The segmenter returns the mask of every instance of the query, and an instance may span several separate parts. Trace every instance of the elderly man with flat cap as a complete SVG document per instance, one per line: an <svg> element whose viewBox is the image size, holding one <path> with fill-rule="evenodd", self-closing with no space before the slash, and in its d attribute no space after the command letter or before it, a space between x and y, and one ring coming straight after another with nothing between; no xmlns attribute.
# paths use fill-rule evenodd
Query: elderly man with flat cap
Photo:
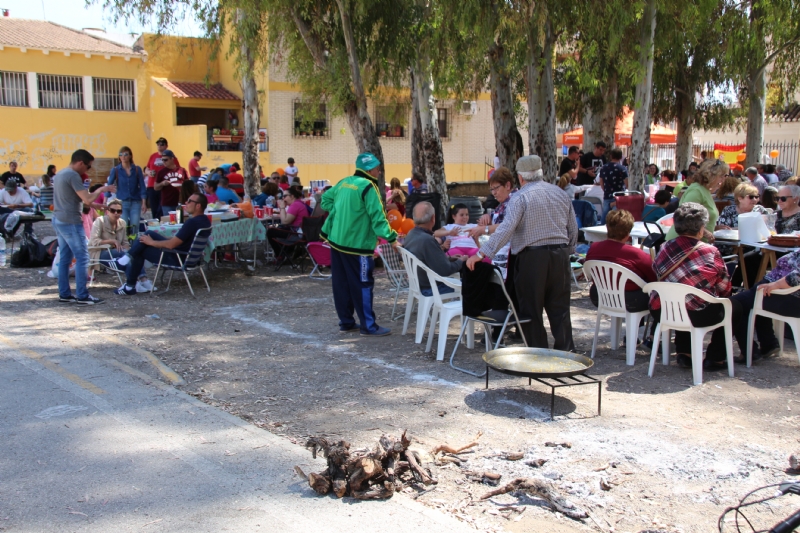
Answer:
<svg viewBox="0 0 800 533"><path fill-rule="evenodd" d="M380 162L372 153L361 153L356 159L356 171L354 175L344 178L321 197L321 208L329 213L321 232L322 237L331 245L331 270L334 301L339 320L339 328L342 333L360 331L361 336L383 336L391 334L390 330L377 324L373 309L374 263L373 255L380 236L392 244L396 241L397 233L389 227L382 201L383 193L378 190L377 179L380 175ZM353 314L355 310L361 323L356 323Z"/></svg>
<svg viewBox="0 0 800 533"><path fill-rule="evenodd" d="M549 348L547 334L544 326L542 312L546 310L554 340L554 349L572 351L574 347L570 318L570 306L571 284L569 255L573 252L578 236L578 228L571 200L568 194L555 185L545 182L540 158L535 155L519 158L516 168L523 186L511 199L503 221L478 253L468 260L467 267L473 270L475 264L485 257L493 257L507 242L511 242L511 253L516 255L514 278L517 297L521 313L531 318L532 322L522 325L529 347Z"/></svg>

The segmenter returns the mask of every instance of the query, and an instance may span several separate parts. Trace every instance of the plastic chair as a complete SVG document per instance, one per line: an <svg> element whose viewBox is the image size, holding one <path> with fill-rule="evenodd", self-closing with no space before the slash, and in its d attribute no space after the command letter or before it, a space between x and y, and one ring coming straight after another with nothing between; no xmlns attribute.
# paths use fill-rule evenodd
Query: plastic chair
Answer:
<svg viewBox="0 0 800 533"><path fill-rule="evenodd" d="M419 284L417 264L419 261L414 254L403 248L398 248L402 256L404 265L408 276L409 286L409 291L402 334L406 334L415 303L417 304L417 317L415 335L415 343L420 344L423 338L431 308L433 307L433 296L422 296ZM442 300L456 297L460 297L460 289L453 293L449 293L442 296Z"/></svg>
<svg viewBox="0 0 800 533"><path fill-rule="evenodd" d="M383 261L385 270L388 278L393 287L395 294L394 302L391 315L391 320L397 320L401 315L396 315L397 304L400 293L409 291L409 279L405 268L403 265L401 255L389 244L380 244L377 249L379 255Z"/></svg>
<svg viewBox="0 0 800 533"><path fill-rule="evenodd" d="M323 280L331 278L332 274L324 275L321 270L321 268L325 267L331 268L331 248L327 243L319 242L311 242L306 245L307 251L314 267L308 276L312 279Z"/></svg>
<svg viewBox="0 0 800 533"><path fill-rule="evenodd" d="M692 350L691 354L694 385L702 385L703 339L706 334L722 325L725 331L728 372L730 377L734 376L733 348L732 341L733 335L731 319L731 302L727 299L716 298L698 289L681 283L651 282L642 287L645 292L657 291L661 301L661 319L655 331L654 339L648 375L652 378L659 346L658 340L660 334L662 343L662 364L669 365L669 330L686 331L691 333ZM725 311L723 320L716 324L706 327L700 328L693 326L688 316L685 300L688 295L695 296L709 303L718 303L723 305Z"/></svg>
<svg viewBox="0 0 800 533"><path fill-rule="evenodd" d="M513 317L526 348L528 345L520 324L530 322L531 318L520 318L506 289L504 281L498 268L494 266L492 282L500 286L508 303L507 311L499 310L491 310L483 312L479 315L475 316L464 315L461 329L450 359L450 366L454 369L478 377L486 376L486 371L480 374L454 365L453 360L466 330L468 332L467 347L472 348L472 335L474 323L482 323L484 328L485 342L487 349L491 344L491 327L502 327L493 349L498 349L509 322Z"/></svg>
<svg viewBox="0 0 800 533"><path fill-rule="evenodd" d="M788 323L792 329L794 341L798 349L798 357L800 360L800 318L794 317L789 317L764 310L763 308L764 290L757 290L756 297L753 308L748 321L747 350L747 367L751 367L752 363L752 349L756 314L772 319L774 324L775 334L779 340L780 352L783 353L784 345L784 329L785 323ZM771 294L776 295L785 295L793 293L800 290L800 286L796 286L788 289L779 289L773 290Z"/></svg>
<svg viewBox="0 0 800 533"><path fill-rule="evenodd" d="M430 353L437 322L439 323L439 335L437 349L436 360L439 361L443 360L444 356L449 325L453 318L461 317L462 313L462 303L460 297L461 281L453 278L446 278L439 275L426 266L420 261L418 265L427 275L430 283L433 301L428 339L425 351ZM439 291L438 282L459 291L459 299L445 302L442 297Z"/></svg>
<svg viewBox="0 0 800 533"><path fill-rule="evenodd" d="M671 227L674 223L673 216L674 218L674 213L670 213L659 219L657 222L662 228L666 228Z"/></svg>
<svg viewBox="0 0 800 533"><path fill-rule="evenodd" d="M121 275L125 273L125 271L116 269L109 266L108 261L101 260L100 258L94 260L90 258L88 266L90 271L92 266L98 266L103 267L107 270L116 274L120 286L123 282ZM89 252L96 251L108 251L110 254L111 246L109 245L100 245L96 246L88 246ZM93 271L90 277L89 287L92 287L95 280L97 271Z"/></svg>
<svg viewBox="0 0 800 533"><path fill-rule="evenodd" d="M155 281L158 277L159 270L170 271L170 276L165 292L168 291L175 271L179 271L183 273L189 287L192 296L196 298L195 294L188 276L188 272L195 270L199 270L207 287L207 291L210 292L210 287L202 267L204 260L204 252L209 238L211 234L212 228L205 228L197 231L194 238L191 246L188 252L184 252L172 249L163 248L154 278ZM162 264L164 256L167 253L174 254L178 261L178 265L172 265ZM155 289L155 285L151 290L151 296Z"/></svg>
<svg viewBox="0 0 800 533"><path fill-rule="evenodd" d="M640 287L645 287L646 282L633 272L626 268L612 262L592 260L584 262L584 271L594 283L598 293L598 305L594 337L591 358L594 359L599 335L601 316L605 315L611 317L611 346L614 350L618 349L621 327L621 319L625 318L626 330L626 365L634 366L640 320L649 315L649 309L638 312L627 312L625 302L625 288L628 280Z"/></svg>

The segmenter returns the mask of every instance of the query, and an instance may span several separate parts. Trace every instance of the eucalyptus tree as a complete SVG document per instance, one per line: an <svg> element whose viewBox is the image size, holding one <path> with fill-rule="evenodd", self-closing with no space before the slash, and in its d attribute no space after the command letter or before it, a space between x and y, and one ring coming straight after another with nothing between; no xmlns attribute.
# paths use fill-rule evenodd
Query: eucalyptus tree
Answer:
<svg viewBox="0 0 800 533"><path fill-rule="evenodd" d="M760 161L766 115L767 83L782 85L786 94L792 94L800 78L800 2L793 0L726 0L726 12L722 19L730 29L730 41L726 51L735 71L734 79L738 87L740 104L747 109L746 150L747 161L751 164Z"/></svg>
<svg viewBox="0 0 800 533"><path fill-rule="evenodd" d="M146 26L155 21L157 34L162 34L176 28L186 14L191 14L204 26L206 33L204 41L209 47L214 57L224 54L234 61L236 78L242 86L245 132L242 144L245 190L251 197L258 194L260 179L258 168L260 104L256 76L267 70L268 50L266 35L262 30L266 22L266 9L261 0L86 0L103 5L118 20L135 20ZM222 48L227 39L230 44L227 49Z"/></svg>
<svg viewBox="0 0 800 533"><path fill-rule="evenodd" d="M631 144L628 160L629 188L633 190L639 190L643 188L645 166L650 163L650 140L652 109L654 46L654 41L656 28L657 0L645 0L639 25L639 64L640 70L636 84Z"/></svg>

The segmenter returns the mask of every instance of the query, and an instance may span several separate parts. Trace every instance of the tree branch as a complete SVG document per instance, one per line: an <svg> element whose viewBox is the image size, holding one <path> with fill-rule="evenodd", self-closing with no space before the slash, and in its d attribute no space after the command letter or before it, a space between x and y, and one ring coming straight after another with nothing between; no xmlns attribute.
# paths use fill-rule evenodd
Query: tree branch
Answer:
<svg viewBox="0 0 800 533"><path fill-rule="evenodd" d="M291 15L300 34L308 49L312 56L317 67L323 70L326 68L327 64L324 47L317 37L313 34L312 30L306 21L299 14L296 6L291 9Z"/></svg>

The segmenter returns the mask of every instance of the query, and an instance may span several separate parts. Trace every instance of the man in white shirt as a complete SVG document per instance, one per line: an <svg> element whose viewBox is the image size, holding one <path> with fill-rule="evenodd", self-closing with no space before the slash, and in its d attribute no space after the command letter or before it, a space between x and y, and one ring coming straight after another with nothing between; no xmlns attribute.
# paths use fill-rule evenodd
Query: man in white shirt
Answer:
<svg viewBox="0 0 800 533"><path fill-rule="evenodd" d="M34 206L31 198L27 191L18 186L17 180L14 178L9 178L6 182L4 187L0 194L0 204L10 209L30 208Z"/></svg>
<svg viewBox="0 0 800 533"><path fill-rule="evenodd" d="M295 178L296 178L299 173L298 169L295 165L295 160L290 157L287 162L288 166L284 170L290 182Z"/></svg>

